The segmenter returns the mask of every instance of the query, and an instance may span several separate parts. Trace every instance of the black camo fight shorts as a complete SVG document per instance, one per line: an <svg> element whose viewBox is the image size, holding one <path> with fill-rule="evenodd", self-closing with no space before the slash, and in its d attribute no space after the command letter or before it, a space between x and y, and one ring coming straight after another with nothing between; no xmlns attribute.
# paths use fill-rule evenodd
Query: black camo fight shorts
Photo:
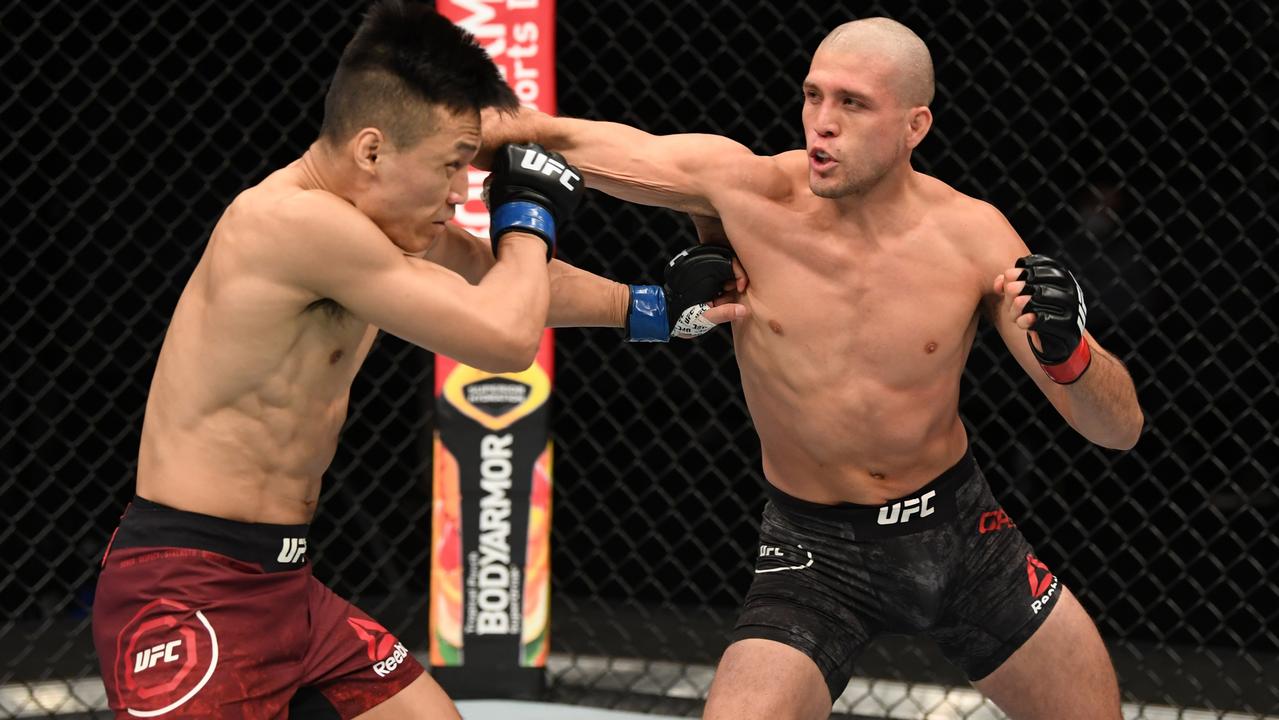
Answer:
<svg viewBox="0 0 1279 720"><path fill-rule="evenodd" d="M975 682L995 670L1040 627L1064 590L995 500L970 451L958 463L909 496L881 505L821 505L794 498L769 485L769 500L763 514L754 580L730 640L764 638L794 647L813 659L825 678L833 700L843 691L852 673L853 662L873 637L881 633L924 634L936 640L944 654Z"/></svg>

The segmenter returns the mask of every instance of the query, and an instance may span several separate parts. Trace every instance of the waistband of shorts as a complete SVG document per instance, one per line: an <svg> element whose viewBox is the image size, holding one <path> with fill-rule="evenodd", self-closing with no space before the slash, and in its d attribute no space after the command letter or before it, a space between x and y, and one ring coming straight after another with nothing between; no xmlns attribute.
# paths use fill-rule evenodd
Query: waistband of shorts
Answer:
<svg viewBox="0 0 1279 720"><path fill-rule="evenodd" d="M981 475L970 448L956 463L920 488L904 496L875 505L850 503L825 504L812 502L791 496L770 483L765 482L766 494L775 507L784 513L851 527L861 537L883 537L909 534L936 527L956 517L959 511L958 493L966 482Z"/></svg>
<svg viewBox="0 0 1279 720"><path fill-rule="evenodd" d="M112 551L129 548L182 548L208 551L245 562L260 565L265 572L296 570L307 566L307 538L309 524L290 525L241 522L177 509L135 496L126 510L107 551L107 559Z"/></svg>

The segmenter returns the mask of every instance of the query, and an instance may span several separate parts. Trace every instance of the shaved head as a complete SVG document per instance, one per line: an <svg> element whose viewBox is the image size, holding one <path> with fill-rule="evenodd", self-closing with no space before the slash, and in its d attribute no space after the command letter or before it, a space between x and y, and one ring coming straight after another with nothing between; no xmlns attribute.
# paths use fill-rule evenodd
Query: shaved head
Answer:
<svg viewBox="0 0 1279 720"><path fill-rule="evenodd" d="M934 96L934 70L929 51L922 39L906 26L888 18L874 17L844 23L828 34L818 47L817 53L871 53L889 59L895 70L894 84L899 97L907 106L929 106Z"/></svg>

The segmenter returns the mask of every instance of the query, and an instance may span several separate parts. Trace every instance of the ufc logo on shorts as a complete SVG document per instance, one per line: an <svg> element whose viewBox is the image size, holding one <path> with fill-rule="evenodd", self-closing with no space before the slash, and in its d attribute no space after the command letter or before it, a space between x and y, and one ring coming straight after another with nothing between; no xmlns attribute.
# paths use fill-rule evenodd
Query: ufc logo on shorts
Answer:
<svg viewBox="0 0 1279 720"><path fill-rule="evenodd" d="M160 662L168 663L180 659L175 650L181 645L182 640L176 640L166 643L158 644L135 654L134 670L135 674L154 667Z"/></svg>
<svg viewBox="0 0 1279 720"><path fill-rule="evenodd" d="M277 558L277 561L283 563L295 563L304 561L307 548L307 542L305 538L283 538L282 543L282 549Z"/></svg>
<svg viewBox="0 0 1279 720"><path fill-rule="evenodd" d="M527 149L521 162L521 167L548 176L560 175L559 183L572 192L575 188L571 180L581 180L580 176L572 171L567 169L565 165L551 158L544 154L531 149Z"/></svg>
<svg viewBox="0 0 1279 720"><path fill-rule="evenodd" d="M880 508L877 521L878 525L886 525L906 523L915 515L921 518L931 515L936 510L928 505L930 501L937 493L934 489L917 498L911 498L901 501Z"/></svg>

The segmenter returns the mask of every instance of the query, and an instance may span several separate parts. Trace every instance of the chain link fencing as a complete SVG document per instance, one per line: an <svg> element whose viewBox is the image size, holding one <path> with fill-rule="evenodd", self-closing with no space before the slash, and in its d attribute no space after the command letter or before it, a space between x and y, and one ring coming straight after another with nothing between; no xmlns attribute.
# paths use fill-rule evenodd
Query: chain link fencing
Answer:
<svg viewBox="0 0 1279 720"><path fill-rule="evenodd" d="M916 167L1001 208L1035 251L1059 256L1075 269L1090 300L1089 329L1129 365L1148 417L1137 449L1119 454L1091 447L1067 428L986 328L969 359L961 408L977 455L1006 511L1094 617L1114 657L1131 718L1279 715L1279 565L1276 415L1276 193L1276 10L1265 2L1042 3L1020 6L881 4L846 9L827 3L681 3L561 0L558 24L559 106L564 114L626 122L654 132L715 131L767 154L801 146L798 89L813 48L829 29L853 16L890 15L914 28L932 48L938 79L934 129L916 153ZM300 155L319 129L322 93L363 4L239 2L5 4L1 158L9 181L0 196L5 228L3 475L0 479L0 719L93 707L89 617L98 559L129 495L147 386L169 315L219 213L239 190ZM759 454L726 332L663 347L626 345L613 330L568 330L557 333L551 699L676 714L695 713L749 580L763 498ZM384 335L353 387L350 417L311 533L315 574L421 650L426 638L432 369L428 354ZM965 684L930 644L893 636L871 645L836 710L868 717L992 716L976 697L937 689ZM578 211L565 259L624 282L658 281L664 259L695 241L690 222L675 213L627 205L596 194Z"/></svg>

